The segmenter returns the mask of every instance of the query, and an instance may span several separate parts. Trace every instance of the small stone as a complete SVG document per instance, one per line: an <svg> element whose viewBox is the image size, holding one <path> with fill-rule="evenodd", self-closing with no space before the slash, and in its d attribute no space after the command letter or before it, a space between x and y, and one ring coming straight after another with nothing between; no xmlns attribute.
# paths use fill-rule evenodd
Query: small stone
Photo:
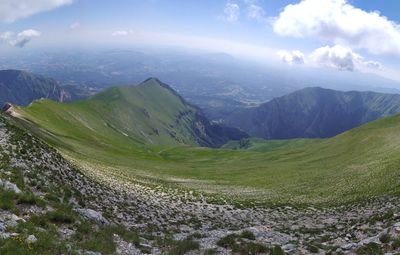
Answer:
<svg viewBox="0 0 400 255"><path fill-rule="evenodd" d="M288 251L292 251L296 249L294 248L296 248L294 244L289 243L283 246L282 247L283 250Z"/></svg>
<svg viewBox="0 0 400 255"><path fill-rule="evenodd" d="M37 238L33 235L29 235L26 240L28 243L35 243L37 240Z"/></svg>
<svg viewBox="0 0 400 255"><path fill-rule="evenodd" d="M86 251L85 250L84 255L101 255L101 253L92 251Z"/></svg>
<svg viewBox="0 0 400 255"><path fill-rule="evenodd" d="M352 250L358 247L359 246L355 243L349 243L344 245L343 246L342 244L341 249L346 250Z"/></svg>
<svg viewBox="0 0 400 255"><path fill-rule="evenodd" d="M379 235L375 236L373 236L362 240L358 243L361 245L365 245L371 243L379 243L377 244L381 243L379 239Z"/></svg>
<svg viewBox="0 0 400 255"><path fill-rule="evenodd" d="M400 222L398 222L393 225L395 232L400 233Z"/></svg>

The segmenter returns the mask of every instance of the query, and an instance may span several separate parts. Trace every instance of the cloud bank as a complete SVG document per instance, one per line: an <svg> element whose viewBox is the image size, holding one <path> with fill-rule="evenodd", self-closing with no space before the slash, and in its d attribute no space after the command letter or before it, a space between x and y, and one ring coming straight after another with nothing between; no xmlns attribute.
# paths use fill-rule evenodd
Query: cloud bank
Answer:
<svg viewBox="0 0 400 255"><path fill-rule="evenodd" d="M338 45L332 47L328 46L321 47L316 49L307 56L299 50L290 51L282 50L277 53L282 62L290 65L297 64L302 64L306 63L310 65L334 69L342 71L353 71L357 70L378 69L382 69L382 65L378 62L370 60L367 60L359 54L355 52L349 47Z"/></svg>
<svg viewBox="0 0 400 255"><path fill-rule="evenodd" d="M40 32L36 30L30 29L29 30L25 30L19 33L10 32L0 33L0 43L7 44L11 46L16 47L22 48L34 38L40 36Z"/></svg>
<svg viewBox="0 0 400 255"><path fill-rule="evenodd" d="M73 2L73 0L0 0L0 22L10 23L20 18L24 18L37 13L50 10Z"/></svg>
<svg viewBox="0 0 400 255"><path fill-rule="evenodd" d="M320 39L324 41L331 42L356 48L363 48L374 54L400 54L400 25L377 12L367 12L361 9L354 7L345 0L303 0L296 4L288 4L273 22L273 29L275 33L285 36L302 37L310 37Z"/></svg>

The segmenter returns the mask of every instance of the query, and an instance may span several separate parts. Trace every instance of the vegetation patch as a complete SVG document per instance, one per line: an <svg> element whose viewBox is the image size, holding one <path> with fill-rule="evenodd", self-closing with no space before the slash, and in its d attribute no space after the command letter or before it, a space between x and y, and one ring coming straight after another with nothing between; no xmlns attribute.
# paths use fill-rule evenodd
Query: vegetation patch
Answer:
<svg viewBox="0 0 400 255"><path fill-rule="evenodd" d="M233 253L246 255L247 254L269 254L278 255L285 254L283 250L279 246L269 247L259 243L252 241L248 240L254 240L249 233L245 232L244 237L243 236L243 231L241 235L234 234L230 234L224 237L217 241L217 245L226 249L231 249Z"/></svg>
<svg viewBox="0 0 400 255"><path fill-rule="evenodd" d="M75 222L76 216L72 211L70 207L64 206L61 207L56 209L56 210L48 212L47 215L46 215L51 222L61 224L70 224Z"/></svg>
<svg viewBox="0 0 400 255"><path fill-rule="evenodd" d="M358 255L383 255L384 253L378 244L371 242L373 243L369 243L357 249L355 252Z"/></svg>
<svg viewBox="0 0 400 255"><path fill-rule="evenodd" d="M190 251L194 250L198 250L200 247L199 243L191 238L186 238L186 239L178 241L174 241L172 244L172 248L169 250L168 254L171 255L183 255Z"/></svg>
<svg viewBox="0 0 400 255"><path fill-rule="evenodd" d="M4 210L11 210L15 209L15 203L14 199L16 198L16 194L15 193L10 191L6 191L2 188L0 188L0 208Z"/></svg>
<svg viewBox="0 0 400 255"><path fill-rule="evenodd" d="M37 205L41 207L45 207L46 206L46 202L42 199L36 196L31 192L24 192L18 196L17 203L20 204Z"/></svg>

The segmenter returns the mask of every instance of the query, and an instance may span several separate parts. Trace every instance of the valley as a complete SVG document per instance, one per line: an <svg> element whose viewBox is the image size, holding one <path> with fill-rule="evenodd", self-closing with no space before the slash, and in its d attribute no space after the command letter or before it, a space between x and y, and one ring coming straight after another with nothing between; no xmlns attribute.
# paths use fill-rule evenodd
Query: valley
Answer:
<svg viewBox="0 0 400 255"><path fill-rule="evenodd" d="M250 254L347 253L363 254L364 250L399 251L397 235L400 230L399 184L400 178L397 167L400 160L400 115L381 118L329 138L270 140L250 137L243 131L209 121L197 107L189 103L169 86L153 77L137 85L110 88L87 99L64 103L42 98L26 106L11 105L1 118L2 127L1 131L2 163L6 170L0 177L5 188L4 192L21 192L30 194L32 202L21 202L20 193L11 196L8 207L2 206L0 213L7 227L0 233L7 238L0 247L4 252L14 241L13 237L47 240L47 248L58 254L66 249L63 242L67 242L73 251L86 250L108 255L116 251L120 254L186 254ZM383 106L381 113L391 115L397 111L396 95L371 94L375 106ZM29 222L35 230L41 222L32 221L42 214L46 222L54 222L51 240L19 222ZM104 239L108 246L94 245L86 232L80 232L83 225L94 230L98 240ZM58 208L64 208L66 220L52 219ZM42 190L41 183L63 187ZM32 169L38 169L42 174L32 176ZM71 194L69 201L65 200L65 194ZM50 200L51 196L59 197L54 201ZM20 177L13 177L16 170Z"/></svg>
<svg viewBox="0 0 400 255"><path fill-rule="evenodd" d="M213 145L211 136L213 129L203 132L197 131L198 124L192 125L194 120L189 117L183 118L177 127L173 116L181 115L182 110L174 110L180 100L176 94L169 90L165 90L157 80L150 80L137 87L124 87L123 98L116 92L116 88L105 91L86 101L65 104L44 100L38 101L27 107L14 107L13 111L19 116L15 121L57 148L63 155L88 171L93 172L101 171L105 175L111 174L115 178L154 183L161 183L185 189L192 189L238 200L242 198L255 198L261 204L298 204L332 205L356 201L375 196L397 194L399 181L396 165L399 159L398 127L399 115L382 119L351 130L332 138L318 140L290 141L273 150L273 142L264 141L266 145L264 151L215 149L196 147L196 145ZM151 100L151 102L164 102L153 109L152 103L145 108L132 108L131 104L140 102L135 99L136 93L145 99L144 93L150 89L152 97L164 95L162 100ZM147 100L141 106L146 107ZM160 115L165 119L157 119ZM238 136L237 140L245 138Z"/></svg>
<svg viewBox="0 0 400 255"><path fill-rule="evenodd" d="M260 207L237 205L231 205L228 201L216 203L199 199L194 191L180 192L174 188L167 188L161 185L153 186L136 182L128 178L117 178L118 172L110 172L104 173L95 169L78 168L61 157L56 151L33 136L11 124L7 118L0 117L1 178L3 183L10 183L1 188L0 218L5 227L0 229L0 251L6 254L18 251L22 254L33 251L45 254L59 254L63 253L80 254L166 254L231 254L253 254L264 253L268 254L349 253L365 254L364 252L398 251L400 247L396 238L400 229L400 210L398 197L370 198L361 202L321 208L311 206L301 207L279 206Z"/></svg>

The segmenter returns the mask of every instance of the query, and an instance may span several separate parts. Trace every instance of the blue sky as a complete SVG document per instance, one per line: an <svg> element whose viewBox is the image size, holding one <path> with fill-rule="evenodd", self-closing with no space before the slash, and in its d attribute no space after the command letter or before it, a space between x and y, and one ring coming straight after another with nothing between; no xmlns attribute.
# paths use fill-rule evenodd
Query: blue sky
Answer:
<svg viewBox="0 0 400 255"><path fill-rule="evenodd" d="M400 1L390 0L291 0L154 0L0 0L0 52L48 46L85 45L133 46L138 45L171 46L220 51L239 56L280 61L289 65L304 65L336 69L342 71L357 71L373 73L400 80L400 76L397 71L400 65Z"/></svg>

